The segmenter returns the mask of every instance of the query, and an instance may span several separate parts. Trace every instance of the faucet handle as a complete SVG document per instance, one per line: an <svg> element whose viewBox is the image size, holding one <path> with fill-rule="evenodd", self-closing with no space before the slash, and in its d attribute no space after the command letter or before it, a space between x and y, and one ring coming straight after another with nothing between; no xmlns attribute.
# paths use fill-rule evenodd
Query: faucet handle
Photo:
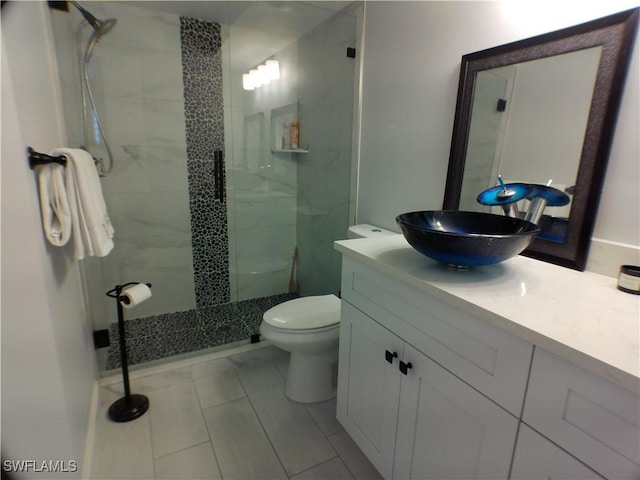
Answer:
<svg viewBox="0 0 640 480"><path fill-rule="evenodd" d="M499 184L484 191L478 195L477 200L480 204L491 206L501 206L505 215L510 217L519 218L520 214L517 206L517 202L527 197L531 193L532 188L529 184L521 183L513 183L505 184L501 175L498 175L498 182Z"/></svg>
<svg viewBox="0 0 640 480"><path fill-rule="evenodd" d="M511 188L507 188L502 178L501 174L497 175L497 179L502 190L498 191L497 193L497 197L501 199L507 199L514 196L517 192Z"/></svg>
<svg viewBox="0 0 640 480"><path fill-rule="evenodd" d="M527 197L532 191L532 186L524 183L514 183L504 184L491 187L479 194L477 198L478 203L491 206L514 203Z"/></svg>

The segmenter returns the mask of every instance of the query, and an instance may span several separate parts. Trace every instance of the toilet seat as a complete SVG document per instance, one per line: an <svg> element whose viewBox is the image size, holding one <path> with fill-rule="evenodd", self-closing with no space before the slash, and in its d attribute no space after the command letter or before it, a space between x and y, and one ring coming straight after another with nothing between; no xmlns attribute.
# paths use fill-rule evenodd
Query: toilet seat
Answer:
<svg viewBox="0 0 640 480"><path fill-rule="evenodd" d="M334 324L328 325L324 327L305 329L299 329L285 328L275 327L265 322L260 326L260 332L264 337L267 329L272 332L276 332L289 335L307 335L325 332L334 330L339 329L339 324Z"/></svg>
<svg viewBox="0 0 640 480"><path fill-rule="evenodd" d="M329 295L306 297L296 299L285 302L270 309L264 313L263 319L266 324L275 329L288 331L309 330L323 330L336 326L340 321L340 300L333 293Z"/></svg>

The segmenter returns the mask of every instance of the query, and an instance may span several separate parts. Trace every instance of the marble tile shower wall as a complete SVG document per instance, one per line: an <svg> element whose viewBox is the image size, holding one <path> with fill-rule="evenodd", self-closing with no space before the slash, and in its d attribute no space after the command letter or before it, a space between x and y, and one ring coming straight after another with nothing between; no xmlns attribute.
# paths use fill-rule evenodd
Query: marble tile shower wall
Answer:
<svg viewBox="0 0 640 480"><path fill-rule="evenodd" d="M356 46L356 16L339 13L321 24L299 40L299 75L307 80L300 85L299 96L301 135L312 147L308 155L299 156L297 184L298 196L297 235L300 248L299 282L301 295L313 295L339 292L340 287L341 257L333 248L333 241L346 238L349 219L350 185L352 154L352 133L354 94L355 59L346 56L347 48Z"/></svg>
<svg viewBox="0 0 640 480"><path fill-rule="evenodd" d="M144 317L170 312L189 310L196 307L192 253L186 149L184 104L179 17L134 7L121 2L91 2L91 12L99 18L118 18L118 24L95 48L90 67L94 95L117 162L111 175L103 179L102 186L116 234L115 249L105 259L89 258L83 262L91 311L96 328L104 328L116 318L115 303L103 294L114 285L128 281L149 281L153 283L153 300L136 307L135 316ZM78 49L76 38L80 17L72 13L52 11L69 145L83 145L79 77L76 57ZM105 156L104 150L92 149L93 154ZM82 39L86 42L89 28L85 26Z"/></svg>

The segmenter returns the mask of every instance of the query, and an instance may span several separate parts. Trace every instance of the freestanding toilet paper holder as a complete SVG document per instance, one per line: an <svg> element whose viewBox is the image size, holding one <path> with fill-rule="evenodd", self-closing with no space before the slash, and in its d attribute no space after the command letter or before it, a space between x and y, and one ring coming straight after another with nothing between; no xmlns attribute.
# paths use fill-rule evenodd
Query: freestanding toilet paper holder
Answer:
<svg viewBox="0 0 640 480"><path fill-rule="evenodd" d="M128 369L128 361L127 357L123 308L123 304L129 304L130 300L127 296L121 295L126 286L137 285L141 282L130 282L123 285L116 285L115 288L107 292L106 295L116 299L117 307L119 336L120 356L125 396L115 401L110 407L108 411L108 415L111 420L115 422L127 422L140 417L149 409L149 400L145 395L139 394L131 394ZM147 283L147 287L151 287L151 284Z"/></svg>

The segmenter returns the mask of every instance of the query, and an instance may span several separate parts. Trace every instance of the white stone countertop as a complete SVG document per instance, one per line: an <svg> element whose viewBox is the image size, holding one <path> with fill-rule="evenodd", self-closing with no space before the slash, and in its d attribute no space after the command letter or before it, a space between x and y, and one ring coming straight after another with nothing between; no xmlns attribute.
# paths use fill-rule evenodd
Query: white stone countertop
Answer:
<svg viewBox="0 0 640 480"><path fill-rule="evenodd" d="M336 250L431 295L568 360L637 394L640 388L640 297L617 290L617 279L588 272L581 272L522 256L518 256L496 265L459 270L452 269L416 252L400 234L384 237L335 241Z"/></svg>

